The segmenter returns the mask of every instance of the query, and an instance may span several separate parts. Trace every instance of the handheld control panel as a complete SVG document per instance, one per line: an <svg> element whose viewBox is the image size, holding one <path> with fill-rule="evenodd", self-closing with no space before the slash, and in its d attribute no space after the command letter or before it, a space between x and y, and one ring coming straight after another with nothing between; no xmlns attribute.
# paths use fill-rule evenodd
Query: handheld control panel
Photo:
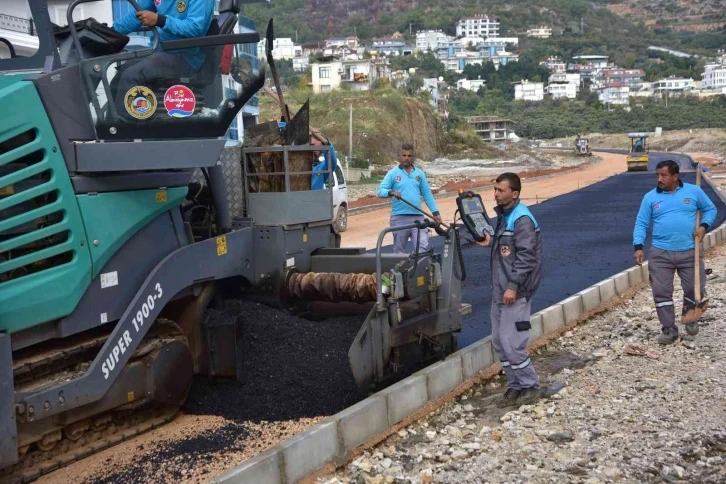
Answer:
<svg viewBox="0 0 726 484"><path fill-rule="evenodd" d="M468 191L459 195L456 200L460 214L466 228L478 243L485 240L484 234L485 232L492 236L494 235L494 230L482 202L481 196L470 191Z"/></svg>

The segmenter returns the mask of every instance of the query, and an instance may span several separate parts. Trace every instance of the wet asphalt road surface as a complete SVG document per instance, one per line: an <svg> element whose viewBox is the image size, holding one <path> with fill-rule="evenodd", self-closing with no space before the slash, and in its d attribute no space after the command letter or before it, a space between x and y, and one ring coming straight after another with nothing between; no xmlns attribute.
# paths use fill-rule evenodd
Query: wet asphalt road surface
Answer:
<svg viewBox="0 0 726 484"><path fill-rule="evenodd" d="M632 235L635 218L644 194L655 187L655 174L646 172L620 174L574 192L556 197L529 207L541 227L543 243L542 282L533 299L532 312L537 312L633 265ZM491 278L489 266L491 250L476 247L463 250L467 278L462 284L462 301L472 305L472 313L464 318L462 331L458 337L458 347L462 348L491 334L490 311ZM707 183L702 183L702 187L719 209L715 226L720 225L726 217L726 208ZM681 175L684 182L695 183L695 171ZM433 237L431 241L438 252L442 244L441 237ZM492 193L485 193L483 197L492 197ZM646 249L651 241L647 238Z"/></svg>

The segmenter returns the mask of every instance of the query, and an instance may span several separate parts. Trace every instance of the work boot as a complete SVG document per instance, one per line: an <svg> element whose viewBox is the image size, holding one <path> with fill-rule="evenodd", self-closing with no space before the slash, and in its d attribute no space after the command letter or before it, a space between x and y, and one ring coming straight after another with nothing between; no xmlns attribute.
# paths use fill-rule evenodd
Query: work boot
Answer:
<svg viewBox="0 0 726 484"><path fill-rule="evenodd" d="M538 388L530 387L522 390L519 398L517 402L518 405L533 405L542 395L542 391Z"/></svg>
<svg viewBox="0 0 726 484"><path fill-rule="evenodd" d="M663 345L670 344L674 342L678 339L678 332L677 328L669 327L662 329L662 334L658 338L658 342Z"/></svg>
<svg viewBox="0 0 726 484"><path fill-rule="evenodd" d="M513 406L517 400L520 395L521 391L517 389L508 388L504 394L497 400L496 405L499 408L503 408L509 406Z"/></svg>

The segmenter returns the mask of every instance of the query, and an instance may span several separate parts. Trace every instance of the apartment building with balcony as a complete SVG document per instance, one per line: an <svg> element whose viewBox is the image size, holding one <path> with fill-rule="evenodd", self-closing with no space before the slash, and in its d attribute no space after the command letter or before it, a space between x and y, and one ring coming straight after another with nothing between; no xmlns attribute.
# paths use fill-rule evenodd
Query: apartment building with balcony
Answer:
<svg viewBox="0 0 726 484"><path fill-rule="evenodd" d="M454 40L454 38L446 34L440 30L428 30L426 31L420 31L416 33L416 50L421 52L434 51L439 44Z"/></svg>
<svg viewBox="0 0 726 484"><path fill-rule="evenodd" d="M473 36L479 36L484 38L497 37L499 36L500 28L500 24L499 20L485 15L475 15L477 16L460 19L456 23L456 37Z"/></svg>
<svg viewBox="0 0 726 484"><path fill-rule="evenodd" d="M726 65L714 63L712 64L707 64L704 68L702 76L701 88L704 90L718 90L726 88Z"/></svg>
<svg viewBox="0 0 726 484"><path fill-rule="evenodd" d="M571 99L575 99L577 95L577 85L572 83L552 83L547 85L545 89L545 93L549 95L554 99L560 99L564 98Z"/></svg>
<svg viewBox="0 0 726 484"><path fill-rule="evenodd" d="M555 73L566 72L567 68L567 64L558 57L550 57L545 60L540 62L539 64L546 67L550 72Z"/></svg>
<svg viewBox="0 0 726 484"><path fill-rule="evenodd" d="M491 142L504 141L508 139L513 132L514 122L508 119L496 116L475 116L467 118L467 122L484 141Z"/></svg>
<svg viewBox="0 0 726 484"><path fill-rule="evenodd" d="M538 102L544 100L544 83L540 82L532 82L525 80L515 84L515 100L530 101Z"/></svg>
<svg viewBox="0 0 726 484"><path fill-rule="evenodd" d="M630 90L629 86L623 83L612 83L598 88L598 99L602 104L611 105L625 105L629 104Z"/></svg>
<svg viewBox="0 0 726 484"><path fill-rule="evenodd" d="M673 76L656 81L652 85L654 93L659 94L669 93L669 95L674 94L678 94L687 92L697 88L696 84L692 78L681 78Z"/></svg>
<svg viewBox="0 0 726 484"><path fill-rule="evenodd" d="M628 85L631 91L636 91L641 89L645 75L645 71L641 69L625 69L616 68L612 69L603 69L599 71L594 80L601 85L604 85L614 83L622 83Z"/></svg>
<svg viewBox="0 0 726 484"><path fill-rule="evenodd" d="M375 52L378 55L388 56L393 55L395 56L400 55L410 55L414 50L408 46L403 38L395 37L379 37L371 39L371 53Z"/></svg>

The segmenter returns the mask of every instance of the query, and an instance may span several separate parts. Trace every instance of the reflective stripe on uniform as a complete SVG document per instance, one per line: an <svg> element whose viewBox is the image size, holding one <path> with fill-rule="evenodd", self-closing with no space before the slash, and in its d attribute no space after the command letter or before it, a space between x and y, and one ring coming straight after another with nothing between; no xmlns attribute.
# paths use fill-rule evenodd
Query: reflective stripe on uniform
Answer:
<svg viewBox="0 0 726 484"><path fill-rule="evenodd" d="M510 367L510 363L507 361L501 361L502 366L505 367Z"/></svg>
<svg viewBox="0 0 726 484"><path fill-rule="evenodd" d="M527 358L525 361L520 364L516 365L511 365L511 368L515 370L517 370L525 368L531 364L531 362L530 358Z"/></svg>
<svg viewBox="0 0 726 484"><path fill-rule="evenodd" d="M673 301L663 301L665 302L660 302L655 304L657 308L662 307L669 306L673 306Z"/></svg>
<svg viewBox="0 0 726 484"><path fill-rule="evenodd" d="M684 300L692 304L695 304L695 301L689 298L684 296Z"/></svg>

